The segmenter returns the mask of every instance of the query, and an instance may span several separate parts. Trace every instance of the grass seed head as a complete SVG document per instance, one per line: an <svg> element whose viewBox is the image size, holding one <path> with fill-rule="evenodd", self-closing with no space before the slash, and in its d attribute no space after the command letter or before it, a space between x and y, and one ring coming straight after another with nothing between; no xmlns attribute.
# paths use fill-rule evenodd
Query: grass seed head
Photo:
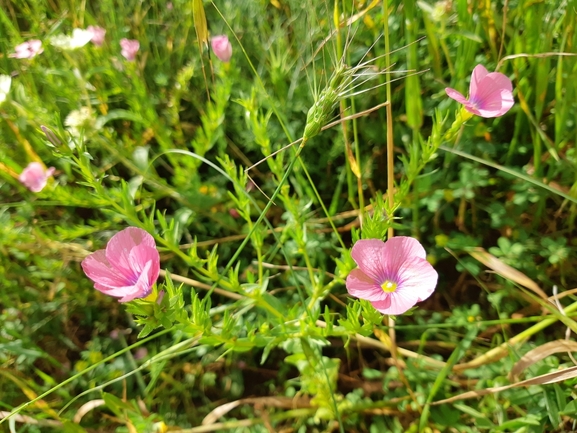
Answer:
<svg viewBox="0 0 577 433"><path fill-rule="evenodd" d="M355 69L347 66L342 63L333 73L326 86L321 92L314 103L310 108L307 114L307 119L303 139L305 141L317 135L332 116L332 114L341 99L352 82Z"/></svg>

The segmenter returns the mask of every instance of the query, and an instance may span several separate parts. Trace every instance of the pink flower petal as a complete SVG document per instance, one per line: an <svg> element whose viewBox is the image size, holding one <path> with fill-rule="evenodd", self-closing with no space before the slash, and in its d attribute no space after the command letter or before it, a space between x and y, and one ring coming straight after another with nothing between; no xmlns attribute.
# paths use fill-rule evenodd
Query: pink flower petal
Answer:
<svg viewBox="0 0 577 433"><path fill-rule="evenodd" d="M418 302L427 299L433 292L437 284L438 274L430 263L425 259L415 257L415 258L406 261L401 267L398 272L399 277L399 281L397 293L409 292L415 296Z"/></svg>
<svg viewBox="0 0 577 433"><path fill-rule="evenodd" d="M474 114L487 118L498 117L503 115L513 106L514 102L512 94L512 84L509 78L503 74L496 72L489 73L483 65L477 65L473 71L470 84L470 88L469 99L465 99L462 94L451 88L446 88L447 95L462 104L466 110Z"/></svg>
<svg viewBox="0 0 577 433"><path fill-rule="evenodd" d="M146 297L150 294L159 274L160 266L160 259L153 237L144 230L133 227L129 227L113 236L107 245L106 250L100 250L90 255L81 263L86 274L94 283L95 289L110 296L118 297L120 302L126 302L138 298Z"/></svg>
<svg viewBox="0 0 577 433"><path fill-rule="evenodd" d="M351 254L352 258L357 264L360 270L365 273L368 277L372 279L379 285L383 283L385 278L384 271L384 256L383 252L385 245L383 241L376 239L370 239L366 240L360 240L356 242L352 249Z"/></svg>
<svg viewBox="0 0 577 433"><path fill-rule="evenodd" d="M445 90L448 96L453 99L462 104L467 104L468 100L459 92L454 89L450 88L445 88Z"/></svg>
<svg viewBox="0 0 577 433"><path fill-rule="evenodd" d="M478 107L482 109L488 105L498 103L500 106L501 100L501 91L504 90L508 91L510 93L509 89L501 87L502 86L496 84L495 81L488 77L482 82L482 83L474 97L470 97L471 102L476 102Z"/></svg>
<svg viewBox="0 0 577 433"><path fill-rule="evenodd" d="M487 74L484 80L491 80L491 85L497 88L508 90L511 93L513 89L511 80L505 75L497 72Z"/></svg>
<svg viewBox="0 0 577 433"><path fill-rule="evenodd" d="M95 284L96 289L107 295L121 298L118 302L126 302L134 299L148 296L152 291L152 286L148 280L148 276L149 270L153 262L149 262L143 266L144 272L142 273L134 284L122 286L112 287L104 286L99 284Z"/></svg>
<svg viewBox="0 0 577 433"><path fill-rule="evenodd" d="M350 295L362 299L369 300L376 309L385 314L402 314L419 302L429 297L433 292L437 284L438 276L435 270L426 260L426 253L420 242L413 238L400 236L391 238L386 243L376 239L357 241L353 247L351 254L359 268L352 270L346 280L346 286ZM382 290L382 284L388 281L392 283L391 292Z"/></svg>
<svg viewBox="0 0 577 433"><path fill-rule="evenodd" d="M139 278L137 282L134 286L133 292L127 294L118 301L121 302L127 302L137 298L142 298L148 296L152 291L152 286L149 280L148 274L150 273L150 269L152 266L152 262L148 262L145 266L142 273Z"/></svg>
<svg viewBox="0 0 577 433"><path fill-rule="evenodd" d="M380 286L371 278L359 269L353 269L347 277L346 282L346 286L347 290L350 295L361 299L365 299L371 301L382 301L387 297L388 293L384 292Z"/></svg>
<svg viewBox="0 0 577 433"><path fill-rule="evenodd" d="M470 84L469 93L469 97L476 94L480 83L483 79L483 78L489 74L487 70L483 65L479 64L474 69L472 73Z"/></svg>
<svg viewBox="0 0 577 433"><path fill-rule="evenodd" d="M380 312L384 314L395 315L399 315L404 313L414 306L418 301L418 299L412 293L408 292L396 292L390 294L389 299L383 302L372 302L372 305Z"/></svg>
<svg viewBox="0 0 577 433"><path fill-rule="evenodd" d="M92 25L87 27L87 30L91 32L93 36L92 35L91 41L94 45L98 46L102 46L103 43L105 38L106 31L105 29L98 26L92 26Z"/></svg>
<svg viewBox="0 0 577 433"><path fill-rule="evenodd" d="M372 301L371 303L375 309L384 314L391 314L387 312L391 309L392 300L392 296L387 296L386 298L380 301Z"/></svg>
<svg viewBox="0 0 577 433"><path fill-rule="evenodd" d="M398 236L390 239L386 242L383 251L386 274L385 278L390 279L393 275L397 275L403 264L407 262L408 258L417 258L426 259L426 253L423 247L416 239L410 237Z"/></svg>
<svg viewBox="0 0 577 433"><path fill-rule="evenodd" d="M134 268L134 262L130 259L130 254L132 250L140 245L156 249L154 238L144 230L134 227L130 227L119 232L111 238L106 247L106 256L109 262L129 280L134 280L138 274Z"/></svg>
<svg viewBox="0 0 577 433"><path fill-rule="evenodd" d="M160 259L158 250L147 245L141 244L131 250L129 256L129 260L131 265L131 269L138 274L147 273L150 284L151 285L158 279L160 264ZM143 265L147 265L150 264L146 273Z"/></svg>
<svg viewBox="0 0 577 433"><path fill-rule="evenodd" d="M39 192L46 186L48 178L52 175L55 169L53 167L47 170L45 170L44 166L38 162L31 162L22 172L19 177L19 181L31 191L34 192Z"/></svg>
<svg viewBox="0 0 577 433"><path fill-rule="evenodd" d="M119 43L121 47L121 55L129 61L135 60L138 51L140 47L139 41L122 38Z"/></svg>
<svg viewBox="0 0 577 433"><path fill-rule="evenodd" d="M211 47L213 51L217 58L224 62L229 62L232 55L232 46L229 41L228 37L225 35L221 35L211 38Z"/></svg>
<svg viewBox="0 0 577 433"><path fill-rule="evenodd" d="M502 74L494 75L495 73L488 75L483 81L475 98L477 106L483 117L497 117L503 115L513 106L514 102L511 90L512 85L509 79Z"/></svg>
<svg viewBox="0 0 577 433"><path fill-rule="evenodd" d="M125 286L127 282L125 278L116 272L107 259L105 254L105 250L98 250L85 258L82 262L81 265L86 275L94 282L104 287L112 288L114 287Z"/></svg>

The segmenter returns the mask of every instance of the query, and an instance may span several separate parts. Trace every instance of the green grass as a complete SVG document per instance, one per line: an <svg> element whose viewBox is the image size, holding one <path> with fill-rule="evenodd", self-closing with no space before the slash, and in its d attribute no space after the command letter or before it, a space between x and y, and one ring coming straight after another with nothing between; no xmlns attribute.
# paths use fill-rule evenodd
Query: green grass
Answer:
<svg viewBox="0 0 577 433"><path fill-rule="evenodd" d="M539 376L574 366L564 346L525 368L518 379L507 376L524 354L575 330L576 245L575 238L576 162L576 2L362 1L250 1L172 1L172 10L162 1L0 0L0 73L13 77L8 99L0 105L0 432L164 431L300 432L559 432L577 429L574 377L540 385ZM411 313L389 322L368 303L348 297L344 281L355 265L349 249L358 238L384 238L391 233L419 238L440 276L435 294ZM142 227L155 237L165 272L157 287L167 292L162 305L144 301L122 304L95 291L79 262L126 226ZM448 86L467 94L471 71L479 63L512 79L516 104L503 118L455 121L458 107L443 91ZM97 24L107 29L105 44L63 52L50 45L48 38ZM210 35L227 34L233 45L233 59L223 65L197 38L201 16L192 13L203 6ZM46 188L35 195L15 178L34 159L58 170ZM514 268L551 296L555 285L566 315L522 286ZM15 44L41 38L45 52L30 60L11 59ZM117 42L122 38L138 39L142 46L135 62L124 61ZM437 404L470 391L498 387L533 378L533 384ZM348 72L375 74L351 96ZM479 246L497 258L491 270L474 258ZM301 142L245 172L246 168L301 137ZM325 130L320 128L339 118L352 117ZM84 116L75 129L69 127L74 117ZM41 125L53 132L55 139L48 140Z"/></svg>

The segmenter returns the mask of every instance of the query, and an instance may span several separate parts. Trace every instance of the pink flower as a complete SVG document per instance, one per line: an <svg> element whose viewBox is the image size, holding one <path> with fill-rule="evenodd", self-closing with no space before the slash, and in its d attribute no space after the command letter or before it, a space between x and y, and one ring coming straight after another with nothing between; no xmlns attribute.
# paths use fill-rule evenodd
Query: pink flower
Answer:
<svg viewBox="0 0 577 433"><path fill-rule="evenodd" d="M22 172L19 177L19 181L31 191L34 192L39 192L46 186L48 178L54 174L55 168L53 167L46 169L44 167L41 163L37 162L31 162Z"/></svg>
<svg viewBox="0 0 577 433"><path fill-rule="evenodd" d="M82 262L82 267L86 275L95 283L94 288L105 294L120 298L118 302L126 302L138 298L143 298L150 294L159 274L160 266L160 259L153 237L144 230L134 227L129 227L119 232L110 239L105 250L99 250L86 257Z"/></svg>
<svg viewBox="0 0 577 433"><path fill-rule="evenodd" d="M88 26L87 29L89 31L93 34L91 41L93 44L99 47L103 44L106 32L106 30L105 29L98 26Z"/></svg>
<svg viewBox="0 0 577 433"><path fill-rule="evenodd" d="M215 37L211 39L211 46L214 53L221 61L225 62L229 62L232 55L232 47L227 36L225 35L221 35Z"/></svg>
<svg viewBox="0 0 577 433"><path fill-rule="evenodd" d="M139 348L138 348L133 356L134 359L136 360L140 360L144 358L148 355L148 352L146 348L142 347L141 347Z"/></svg>
<svg viewBox="0 0 577 433"><path fill-rule="evenodd" d="M437 283L438 276L432 265L427 262L425 249L415 238L398 236L390 239L386 242L375 239L357 241L352 249L351 255L359 267L351 271L346 280L346 286L350 295L370 301L374 308L384 314L396 315L404 313L417 303L428 298L433 292Z"/></svg>
<svg viewBox="0 0 577 433"><path fill-rule="evenodd" d="M119 41L121 48L121 55L130 61L133 61L135 58L140 46L139 42L136 40L132 40L124 38Z"/></svg>
<svg viewBox="0 0 577 433"><path fill-rule="evenodd" d="M42 46L42 42L39 40L30 40L18 45L14 48L16 52L11 54L8 56L10 57L21 59L30 59L43 52Z"/></svg>
<svg viewBox="0 0 577 433"><path fill-rule="evenodd" d="M511 80L503 74L496 72L489 73L483 65L477 65L473 71L470 83L469 96L468 100L459 92L451 88L446 88L445 91L449 97L464 105L464 108L471 113L487 118L498 117L503 115L512 107L514 103Z"/></svg>

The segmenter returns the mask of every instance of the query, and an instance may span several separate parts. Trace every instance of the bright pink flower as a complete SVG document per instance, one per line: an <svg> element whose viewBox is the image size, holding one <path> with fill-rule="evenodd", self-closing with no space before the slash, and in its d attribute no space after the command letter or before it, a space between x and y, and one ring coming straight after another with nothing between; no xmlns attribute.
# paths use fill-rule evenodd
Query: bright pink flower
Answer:
<svg viewBox="0 0 577 433"><path fill-rule="evenodd" d="M232 55L232 47L227 36L225 35L222 35L211 38L211 46L214 53L221 61L225 62L229 62Z"/></svg>
<svg viewBox="0 0 577 433"><path fill-rule="evenodd" d="M105 37L106 31L105 29L98 26L88 26L87 29L89 31L93 34L91 41L93 44L99 47L103 44Z"/></svg>
<svg viewBox="0 0 577 433"><path fill-rule="evenodd" d="M511 80L503 74L496 72L489 73L485 67L481 65L477 65L473 71L470 83L469 96L468 100L459 92L451 88L446 88L445 91L449 97L464 105L465 109L471 113L487 118L498 117L503 115L512 107L514 103Z"/></svg>
<svg viewBox="0 0 577 433"><path fill-rule="evenodd" d="M357 241L352 249L351 255L359 267L351 271L346 280L346 286L350 295L370 301L377 310L384 314L396 315L403 314L417 303L426 299L432 294L436 286L438 277L437 273L432 266L426 259L426 252L420 243L414 238L398 236L390 239L386 242L377 239L361 240Z"/></svg>
<svg viewBox="0 0 577 433"><path fill-rule="evenodd" d="M10 57L21 59L30 59L43 52L42 46L42 42L39 40L30 40L18 45L14 48L16 52L11 54L8 56Z"/></svg>
<svg viewBox="0 0 577 433"><path fill-rule="evenodd" d="M122 38L119 43L121 47L121 55L130 61L133 61L135 58L140 46L139 41Z"/></svg>
<svg viewBox="0 0 577 433"><path fill-rule="evenodd" d="M31 191L34 192L39 192L46 186L48 178L53 175L56 168L52 167L46 170L43 165L38 162L31 162L22 172L19 177L19 181Z"/></svg>
<svg viewBox="0 0 577 433"><path fill-rule="evenodd" d="M108 295L120 298L118 302L126 302L138 298L143 298L150 294L159 274L160 262L159 254L153 237L144 230L134 227L129 227L119 232L110 239L105 250L99 250L86 257L82 262L82 267L86 275L95 283L94 288Z"/></svg>

